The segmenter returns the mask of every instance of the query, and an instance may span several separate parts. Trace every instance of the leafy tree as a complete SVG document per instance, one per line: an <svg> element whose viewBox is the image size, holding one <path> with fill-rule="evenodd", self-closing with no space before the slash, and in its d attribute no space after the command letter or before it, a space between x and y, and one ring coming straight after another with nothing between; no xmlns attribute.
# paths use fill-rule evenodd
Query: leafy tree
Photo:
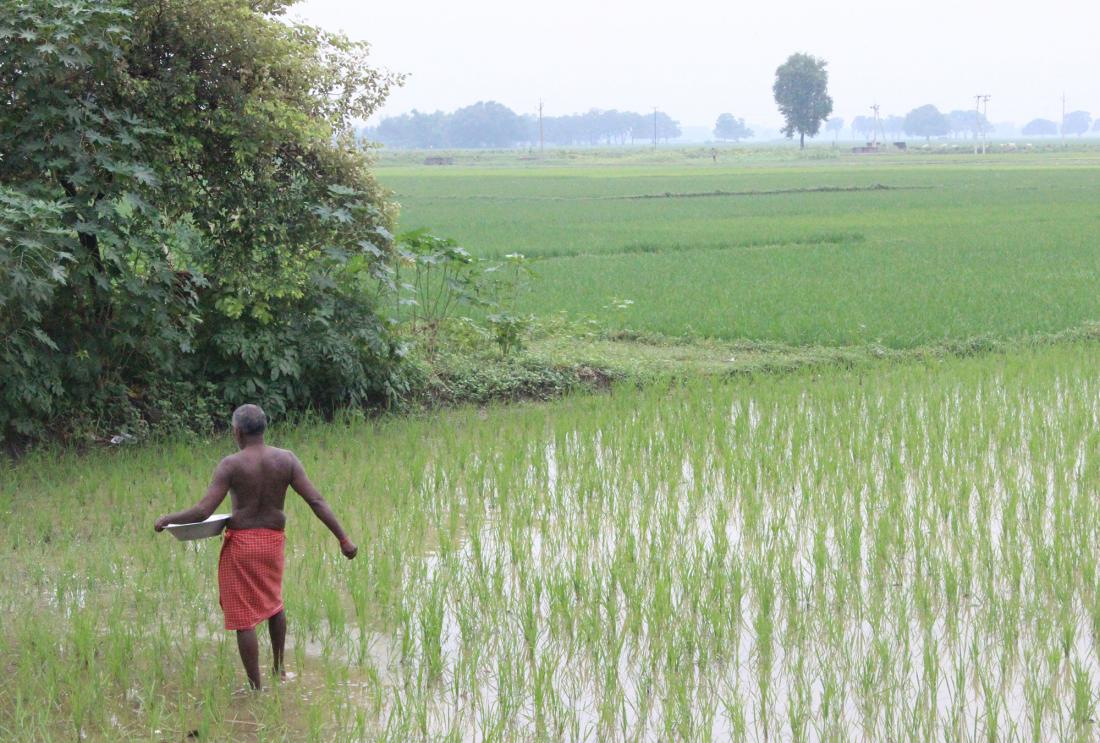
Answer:
<svg viewBox="0 0 1100 743"><path fill-rule="evenodd" d="M990 134L994 128L985 115L973 110L954 110L947 114L952 135L980 136L983 132Z"/></svg>
<svg viewBox="0 0 1100 743"><path fill-rule="evenodd" d="M845 120L841 117L830 117L826 123L826 130L834 133L834 143L838 140L839 134L843 129L845 125Z"/></svg>
<svg viewBox="0 0 1100 743"><path fill-rule="evenodd" d="M1025 136L1053 136L1058 134L1059 130L1058 125L1054 122L1046 119L1038 118L1028 122L1023 128L1021 133Z"/></svg>
<svg viewBox="0 0 1100 743"><path fill-rule="evenodd" d="M118 3L77 0L0 0L0 128L6 139L0 174L0 359L0 438L11 441L111 427L140 428L169 416L184 417L208 401L219 406L259 400L277 413L295 406L330 408L396 392L395 350L367 288L385 284L392 210L369 175L367 155L353 142L351 123L374 112L396 79L366 65L367 46L278 17L287 4L276 0L134 0Z"/></svg>
<svg viewBox="0 0 1100 743"><path fill-rule="evenodd" d="M1093 122L1093 126L1092 131L1095 132L1100 132L1100 118L1098 118Z"/></svg>
<svg viewBox="0 0 1100 743"><path fill-rule="evenodd" d="M716 139L737 141L753 137L753 132L746 124L743 118L736 118L730 113L722 113L717 119L713 133Z"/></svg>
<svg viewBox="0 0 1100 743"><path fill-rule="evenodd" d="M656 137L663 142L680 137L682 133L679 122L672 119L667 113L659 112L643 115L638 115L635 121L631 139L652 139L656 126Z"/></svg>
<svg viewBox="0 0 1100 743"><path fill-rule="evenodd" d="M905 118L897 115L889 115L884 118L882 122L883 129L886 134L891 137L899 137L905 134Z"/></svg>
<svg viewBox="0 0 1100 743"><path fill-rule="evenodd" d="M441 148L448 147L448 115L440 111L429 113L420 112L414 109L412 112L393 117L385 117L376 128L366 131L368 138L392 147Z"/></svg>
<svg viewBox="0 0 1100 743"><path fill-rule="evenodd" d="M1067 134L1080 136L1088 132L1091 122L1091 116L1089 112L1079 110L1071 112L1065 115L1062 126L1062 133Z"/></svg>
<svg viewBox="0 0 1100 743"><path fill-rule="evenodd" d="M640 114L615 110L595 112L595 124L601 136L609 145L617 143L624 144L631 136L632 129L640 119Z"/></svg>
<svg viewBox="0 0 1100 743"><path fill-rule="evenodd" d="M451 116L447 125L448 139L452 146L467 148L477 148L482 147L505 148L510 147L525 139L525 129L520 118L509 108L495 101L477 103L456 110Z"/></svg>
<svg viewBox="0 0 1100 743"><path fill-rule="evenodd" d="M861 115L855 117L851 123L851 127L854 134L858 134L868 138L873 135L875 124L873 117Z"/></svg>
<svg viewBox="0 0 1100 743"><path fill-rule="evenodd" d="M927 104L909 112L904 121L904 130L907 135L914 136L923 136L927 140L934 136L938 137L945 136L951 132L951 126L948 117L941 113L934 105Z"/></svg>
<svg viewBox="0 0 1100 743"><path fill-rule="evenodd" d="M669 140L678 138L682 135L682 131L679 122L671 118L668 114L658 111L656 115L657 121L657 128L658 138L667 143Z"/></svg>
<svg viewBox="0 0 1100 743"><path fill-rule="evenodd" d="M791 139L796 131L800 138L800 147L805 148L805 135L816 136L822 123L832 112L833 102L827 91L828 75L825 61L806 54L797 53L790 56L786 62L777 69L773 92L775 100L786 122L782 132Z"/></svg>

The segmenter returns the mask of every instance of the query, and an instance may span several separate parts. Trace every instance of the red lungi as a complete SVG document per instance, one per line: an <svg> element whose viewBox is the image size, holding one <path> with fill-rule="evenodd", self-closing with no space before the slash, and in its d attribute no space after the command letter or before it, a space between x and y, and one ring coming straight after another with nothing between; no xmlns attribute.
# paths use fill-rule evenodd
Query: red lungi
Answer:
<svg viewBox="0 0 1100 743"><path fill-rule="evenodd" d="M263 528L236 530L226 528L218 568L219 596L227 630L247 630L277 614L284 608L282 596L282 582L285 560L285 535L284 531Z"/></svg>

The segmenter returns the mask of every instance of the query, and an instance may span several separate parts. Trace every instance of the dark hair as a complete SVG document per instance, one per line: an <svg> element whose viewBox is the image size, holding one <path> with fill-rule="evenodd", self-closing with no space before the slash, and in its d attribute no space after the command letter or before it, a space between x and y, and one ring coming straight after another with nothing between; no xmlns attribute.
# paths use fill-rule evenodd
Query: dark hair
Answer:
<svg viewBox="0 0 1100 743"><path fill-rule="evenodd" d="M246 404L237 408L232 415L232 425L245 436L252 436L262 434L267 426L267 419L265 413L259 406L252 404Z"/></svg>

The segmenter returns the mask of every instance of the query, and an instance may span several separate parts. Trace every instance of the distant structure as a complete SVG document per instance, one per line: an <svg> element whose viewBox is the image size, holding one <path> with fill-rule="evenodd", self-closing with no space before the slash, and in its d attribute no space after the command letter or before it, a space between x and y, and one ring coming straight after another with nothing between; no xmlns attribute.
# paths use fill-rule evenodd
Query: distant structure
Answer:
<svg viewBox="0 0 1100 743"><path fill-rule="evenodd" d="M974 150L975 154L979 154L979 136L980 142L981 154L985 154L987 150L987 135L985 127L983 124L983 116L987 122L988 101L992 97L988 94L978 94L974 96L975 100L975 121L976 125Z"/></svg>
<svg viewBox="0 0 1100 743"><path fill-rule="evenodd" d="M886 138L880 119L880 105L876 102L871 106L874 122L872 132L872 140L864 146L853 147L852 152L858 154L864 154L878 152L880 148L879 141L879 134L881 131L884 142ZM904 149L904 147L899 147L899 149Z"/></svg>
<svg viewBox="0 0 1100 743"><path fill-rule="evenodd" d="M1061 98L1062 106L1062 114L1060 127L1062 146L1066 147L1066 102L1067 104L1065 92L1064 91Z"/></svg>
<svg viewBox="0 0 1100 743"><path fill-rule="evenodd" d="M538 105L539 142L540 155L544 152L544 139L543 116L543 102L540 97Z"/></svg>

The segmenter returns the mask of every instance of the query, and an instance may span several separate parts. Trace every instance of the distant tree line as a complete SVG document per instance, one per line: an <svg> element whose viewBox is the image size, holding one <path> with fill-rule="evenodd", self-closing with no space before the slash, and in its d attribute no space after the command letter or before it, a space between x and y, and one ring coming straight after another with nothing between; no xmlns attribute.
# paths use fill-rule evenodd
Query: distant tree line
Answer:
<svg viewBox="0 0 1100 743"><path fill-rule="evenodd" d="M942 113L934 106L929 104L912 110L906 116L888 115L879 117L877 125L879 136L888 139L899 139L905 136L928 137L943 137L947 136L968 138L993 131L993 127L984 114L966 110L955 110L948 113ZM868 139L874 138L877 129L874 116L861 115L854 118L851 123L853 135Z"/></svg>
<svg viewBox="0 0 1100 743"><path fill-rule="evenodd" d="M361 132L366 139L397 148L439 149L458 148L504 148L537 146L540 140L538 117L532 114L520 115L501 103L487 101L460 108L450 113L417 111L385 118L376 126L367 128ZM657 140L664 142L681 137L680 124L664 112L652 113L593 109L585 113L544 117L542 123L542 141L551 146L610 146L652 142L655 128ZM906 137L931 138L971 138L990 134L995 128L983 113L964 109L942 112L931 103L913 109L904 116L892 115L854 117L849 124L853 138L899 140ZM1064 124L1045 119L1035 119L1021 128L1023 136L1056 136L1065 128L1065 134L1080 136L1092 131L1100 133L1100 119L1094 124L1088 111L1074 111L1066 115ZM713 132L714 139L735 142L754 137L744 119L724 112L716 120ZM817 120L837 139L845 124L844 118L832 117ZM811 78L824 75L820 60L811 59L802 73ZM816 136L817 130L808 126L814 116L827 116L819 103L820 110L806 113L806 136ZM822 81L813 95L823 95ZM795 126L790 133L802 132Z"/></svg>
<svg viewBox="0 0 1100 743"><path fill-rule="evenodd" d="M953 110L945 114L932 104L925 104L912 110L904 117L892 115L880 116L877 122L873 116L860 115L854 118L850 125L853 136L871 139L877 134L880 138L897 139L905 136L929 138L956 137L967 138L990 134L995 128L985 115L973 110ZM1061 133L1080 136L1089 132L1091 124L1093 132L1100 132L1100 118L1094 123L1089 112L1075 111L1066 114L1064 122L1060 124L1054 121L1040 118L1032 120L1022 127L1021 132L1024 136L1055 136Z"/></svg>
<svg viewBox="0 0 1100 743"><path fill-rule="evenodd" d="M1034 119L1026 124L1021 131L1026 136L1055 136L1061 134L1081 136L1089 131L1090 123L1093 124L1092 131L1100 133L1100 117L1094 123L1089 112L1079 110L1067 113L1061 125L1051 120L1040 118Z"/></svg>
<svg viewBox="0 0 1100 743"><path fill-rule="evenodd" d="M428 113L417 111L385 118L376 126L364 129L362 133L365 138L391 147L435 149L460 148L506 148L537 145L540 141L539 120L534 114L520 115L501 103L489 100L461 108L449 113L439 111ZM549 145L572 146L620 145L656 139L664 142L681 136L680 124L662 111L644 114L626 111L594 109L584 113L559 116L545 116L542 120L542 141Z"/></svg>

